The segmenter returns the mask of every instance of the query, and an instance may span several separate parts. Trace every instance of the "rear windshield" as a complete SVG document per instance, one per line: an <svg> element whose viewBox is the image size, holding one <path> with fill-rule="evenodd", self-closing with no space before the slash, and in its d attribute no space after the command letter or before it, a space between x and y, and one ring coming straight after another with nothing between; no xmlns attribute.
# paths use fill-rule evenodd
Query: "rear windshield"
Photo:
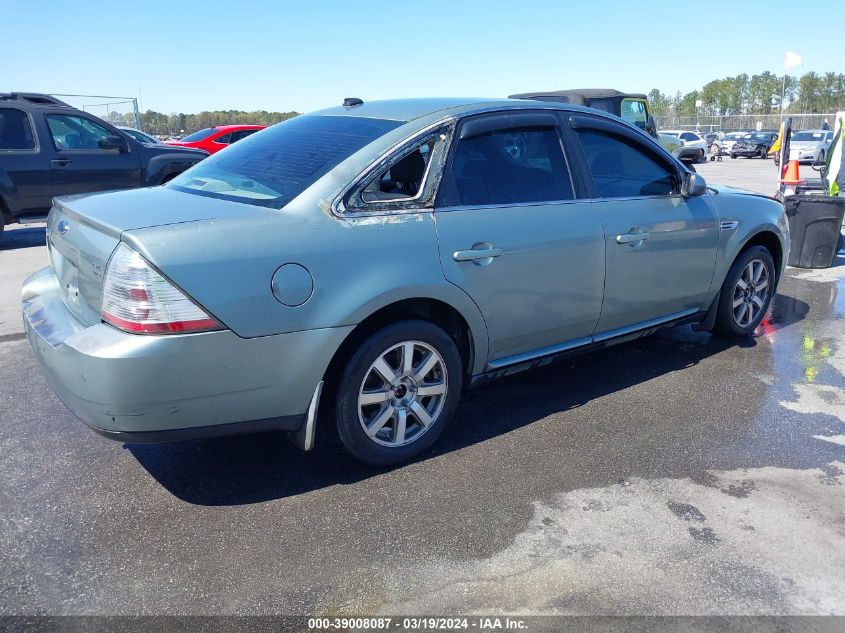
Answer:
<svg viewBox="0 0 845 633"><path fill-rule="evenodd" d="M216 132L214 128L206 128L193 133L186 136L180 139L181 142L196 142L201 141L209 137L212 133Z"/></svg>
<svg viewBox="0 0 845 633"><path fill-rule="evenodd" d="M349 156L403 123L398 121L341 116L298 116L253 135L206 159L171 181L168 186L185 192L274 208L282 208L307 188Z"/></svg>

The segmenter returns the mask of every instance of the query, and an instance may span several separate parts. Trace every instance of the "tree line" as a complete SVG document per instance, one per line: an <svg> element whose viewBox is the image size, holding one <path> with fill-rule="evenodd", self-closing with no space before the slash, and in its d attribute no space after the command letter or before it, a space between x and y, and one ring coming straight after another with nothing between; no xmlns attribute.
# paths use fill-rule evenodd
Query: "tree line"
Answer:
<svg viewBox="0 0 845 633"><path fill-rule="evenodd" d="M710 81L699 89L685 94L678 92L674 95L665 94L655 88L648 95L653 113L657 116L681 116L692 117L698 114L708 116L748 114L775 114L780 112L782 89L784 97L785 111L791 114L827 113L845 109L845 74L830 72L823 73L809 72L799 77L788 75L779 75L767 71L750 76L745 74ZM697 100L702 101L702 107L696 108Z"/></svg>
<svg viewBox="0 0 845 633"><path fill-rule="evenodd" d="M205 128L228 124L249 124L269 126L297 115L296 111L282 112L254 111L250 112L237 110L204 111L197 114L191 114L177 113L165 114L151 110L140 113L142 129L148 133L167 136L186 135ZM109 118L112 122L132 126L136 124L133 113L123 113L111 112Z"/></svg>

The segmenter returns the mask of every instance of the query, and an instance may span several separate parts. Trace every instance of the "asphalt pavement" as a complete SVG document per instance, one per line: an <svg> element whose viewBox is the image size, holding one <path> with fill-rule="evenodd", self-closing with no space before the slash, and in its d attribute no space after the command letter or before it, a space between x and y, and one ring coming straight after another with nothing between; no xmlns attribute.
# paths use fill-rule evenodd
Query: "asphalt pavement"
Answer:
<svg viewBox="0 0 845 633"><path fill-rule="evenodd" d="M639 341L510 377L472 390L463 397L455 422L433 451L412 463L388 470L362 467L325 441L309 453L298 452L283 435L261 435L163 445L123 445L96 436L63 407L47 385L21 335L17 287L26 274L46 263L43 227L10 229L0 249L0 568L0 614L365 614L550 613L573 614L845 614L845 280L845 257L827 271L788 270L768 316L754 338L728 343L683 326ZM729 160L697 167L707 180L774 193L772 161Z"/></svg>

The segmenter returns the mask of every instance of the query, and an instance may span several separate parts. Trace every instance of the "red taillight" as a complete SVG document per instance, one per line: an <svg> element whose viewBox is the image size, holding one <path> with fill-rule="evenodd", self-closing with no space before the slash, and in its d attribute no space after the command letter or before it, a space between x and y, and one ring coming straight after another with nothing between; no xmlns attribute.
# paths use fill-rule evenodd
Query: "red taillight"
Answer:
<svg viewBox="0 0 845 633"><path fill-rule="evenodd" d="M121 242L110 258L105 274L101 313L102 319L118 328L129 332L150 334L177 333L188 333L222 329L221 324L195 304L183 293L147 263L141 255Z"/></svg>

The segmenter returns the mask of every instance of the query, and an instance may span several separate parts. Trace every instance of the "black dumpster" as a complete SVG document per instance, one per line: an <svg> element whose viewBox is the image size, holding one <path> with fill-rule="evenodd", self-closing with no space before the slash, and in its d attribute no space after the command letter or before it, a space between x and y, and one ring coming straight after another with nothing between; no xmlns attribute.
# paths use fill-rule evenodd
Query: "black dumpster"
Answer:
<svg viewBox="0 0 845 633"><path fill-rule="evenodd" d="M785 197L784 204L785 210L788 217L791 240L791 247L787 265L804 268L827 268L833 264L840 244L840 231L845 213L845 197L832 197L816 194L797 194Z"/></svg>

